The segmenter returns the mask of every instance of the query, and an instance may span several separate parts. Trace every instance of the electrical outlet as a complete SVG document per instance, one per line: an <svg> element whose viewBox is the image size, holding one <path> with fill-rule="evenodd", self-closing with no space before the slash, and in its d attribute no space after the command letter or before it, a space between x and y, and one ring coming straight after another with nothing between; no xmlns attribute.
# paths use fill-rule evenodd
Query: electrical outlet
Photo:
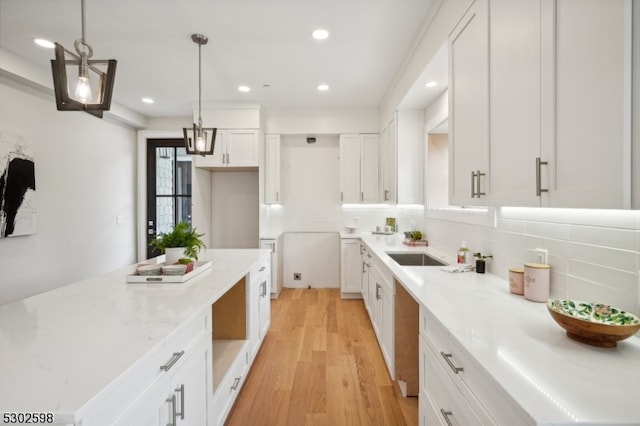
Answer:
<svg viewBox="0 0 640 426"><path fill-rule="evenodd" d="M301 280L301 273L294 273L293 275L293 279L296 280Z"/></svg>
<svg viewBox="0 0 640 426"><path fill-rule="evenodd" d="M548 249L536 248L535 251L535 259L537 263L543 264L547 264L548 256Z"/></svg>

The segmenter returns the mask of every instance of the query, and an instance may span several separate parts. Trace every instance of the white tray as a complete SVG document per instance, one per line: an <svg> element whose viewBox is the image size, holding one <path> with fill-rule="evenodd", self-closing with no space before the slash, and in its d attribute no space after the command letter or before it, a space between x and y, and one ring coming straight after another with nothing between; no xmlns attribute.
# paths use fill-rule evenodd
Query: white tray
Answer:
<svg viewBox="0 0 640 426"><path fill-rule="evenodd" d="M155 283L183 283L211 268L211 261L196 261L192 271L183 275L137 275L135 274L127 276L127 283L142 283L146 284Z"/></svg>

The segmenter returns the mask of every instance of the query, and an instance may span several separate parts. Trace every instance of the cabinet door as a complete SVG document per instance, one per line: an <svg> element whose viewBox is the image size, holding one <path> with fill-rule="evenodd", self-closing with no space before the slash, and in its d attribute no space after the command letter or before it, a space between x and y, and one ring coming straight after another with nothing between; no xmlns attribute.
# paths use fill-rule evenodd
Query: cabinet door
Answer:
<svg viewBox="0 0 640 426"><path fill-rule="evenodd" d="M360 269L361 264L360 247L360 242L355 239L347 239L341 241L341 293L361 293L361 274Z"/></svg>
<svg viewBox="0 0 640 426"><path fill-rule="evenodd" d="M394 355L395 341L395 331L394 300L394 296L389 283L383 283L381 280L380 297L380 331L381 333L380 344L391 378L395 380L395 359Z"/></svg>
<svg viewBox="0 0 640 426"><path fill-rule="evenodd" d="M195 167L223 167L225 158L226 148L226 134L225 130L218 129L216 136L213 155L209 156L202 156L198 155L194 156L195 160Z"/></svg>
<svg viewBox="0 0 640 426"><path fill-rule="evenodd" d="M270 296L270 291L271 287L270 282L271 275L269 270L268 272L260 282L259 291L260 296L259 301L259 328L260 326L259 336L260 342L264 339L270 325L270 305L271 301Z"/></svg>
<svg viewBox="0 0 640 426"><path fill-rule="evenodd" d="M171 401L167 401L169 385L169 381L168 377L163 376L146 390L131 406L116 423L117 426L165 426L168 421Z"/></svg>
<svg viewBox="0 0 640 426"><path fill-rule="evenodd" d="M488 158L489 152L488 135L488 37L487 0L476 0L470 8L449 38L449 83L450 165L449 174L450 205L488 205L485 193L489 195L489 183Z"/></svg>
<svg viewBox="0 0 640 426"><path fill-rule="evenodd" d="M360 136L361 162L360 168L361 172L360 180L361 200L364 203L376 203L380 201L380 184L379 161L379 135L375 134L365 134Z"/></svg>
<svg viewBox="0 0 640 426"><path fill-rule="evenodd" d="M172 402L170 407L171 421L175 417L178 422L172 423L178 426L198 426L207 424L207 375L206 373L210 355L210 347L208 339L203 339L202 343L194 349L185 363L175 374L172 381L170 399L175 396L175 413Z"/></svg>
<svg viewBox="0 0 640 426"><path fill-rule="evenodd" d="M361 289L364 303L366 308L371 316L369 293L369 264L368 251L362 242L360 246L361 264Z"/></svg>
<svg viewBox="0 0 640 426"><path fill-rule="evenodd" d="M556 21L555 48L556 52L555 143L553 147L556 157L549 165L555 173L555 187L549 188L549 205L554 207L599 208L622 208L628 206L628 187L625 181L630 173L629 153L630 143L631 44L628 18L625 14L626 4L625 0L556 0Z"/></svg>
<svg viewBox="0 0 640 426"><path fill-rule="evenodd" d="M499 206L537 206L541 203L536 191L536 158L540 156L541 132L541 0L490 0L490 84L491 174L491 204Z"/></svg>
<svg viewBox="0 0 640 426"><path fill-rule="evenodd" d="M357 134L344 134L340 136L340 169L341 201L344 203L360 203L361 199L360 182L360 149L359 138Z"/></svg>
<svg viewBox="0 0 640 426"><path fill-rule="evenodd" d="M228 130L226 136L227 167L258 167L259 149L258 134L258 130Z"/></svg>
<svg viewBox="0 0 640 426"><path fill-rule="evenodd" d="M266 135L265 140L265 191L264 198L266 204L276 204L281 203L280 194L280 135Z"/></svg>

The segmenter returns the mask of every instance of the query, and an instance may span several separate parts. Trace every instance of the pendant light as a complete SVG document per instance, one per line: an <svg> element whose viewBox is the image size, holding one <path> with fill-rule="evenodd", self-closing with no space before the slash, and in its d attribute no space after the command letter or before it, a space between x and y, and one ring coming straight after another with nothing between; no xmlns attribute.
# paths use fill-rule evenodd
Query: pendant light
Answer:
<svg viewBox="0 0 640 426"><path fill-rule="evenodd" d="M111 102L117 61L112 59L108 60L92 60L93 50L86 40L85 33L85 0L81 0L82 30L82 37L74 42L75 53L68 50L58 43L55 43L55 59L51 61L55 94L58 111L84 111L101 118L104 111L109 111Z"/></svg>
<svg viewBox="0 0 640 426"><path fill-rule="evenodd" d="M214 150L217 128L203 128L201 114L201 46L208 43L208 38L201 34L193 34L191 37L192 41L198 44L199 63L198 78L199 91L198 104L198 122L193 124L193 129L187 128L183 128L185 146L187 154L212 155Z"/></svg>

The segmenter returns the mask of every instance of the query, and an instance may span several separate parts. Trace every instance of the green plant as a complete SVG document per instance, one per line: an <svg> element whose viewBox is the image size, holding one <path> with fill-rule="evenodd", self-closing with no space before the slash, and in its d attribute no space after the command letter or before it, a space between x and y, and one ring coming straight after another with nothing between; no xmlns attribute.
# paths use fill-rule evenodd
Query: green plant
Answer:
<svg viewBox="0 0 640 426"><path fill-rule="evenodd" d="M490 258L492 258L492 255L483 255L480 253L476 253L475 252L474 257L479 260L484 260Z"/></svg>
<svg viewBox="0 0 640 426"><path fill-rule="evenodd" d="M187 257L198 259L198 254L200 250L206 247L201 238L204 234L200 234L196 232L196 228L192 228L188 222L181 222L175 225L172 231L168 233L162 233L156 238L151 241L149 245L152 247L154 252L158 250L163 254L166 248L185 247L185 251L184 253Z"/></svg>

